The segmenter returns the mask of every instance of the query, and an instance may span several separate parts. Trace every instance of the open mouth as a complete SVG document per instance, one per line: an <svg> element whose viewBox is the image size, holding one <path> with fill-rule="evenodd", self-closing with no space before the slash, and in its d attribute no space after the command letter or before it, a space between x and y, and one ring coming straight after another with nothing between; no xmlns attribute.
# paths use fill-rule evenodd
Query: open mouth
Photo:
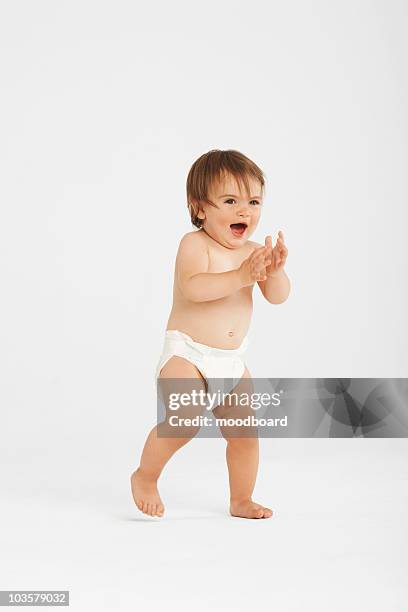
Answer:
<svg viewBox="0 0 408 612"><path fill-rule="evenodd" d="M245 223L235 223L230 225L231 230L234 236L239 237L243 236L247 228L247 224Z"/></svg>

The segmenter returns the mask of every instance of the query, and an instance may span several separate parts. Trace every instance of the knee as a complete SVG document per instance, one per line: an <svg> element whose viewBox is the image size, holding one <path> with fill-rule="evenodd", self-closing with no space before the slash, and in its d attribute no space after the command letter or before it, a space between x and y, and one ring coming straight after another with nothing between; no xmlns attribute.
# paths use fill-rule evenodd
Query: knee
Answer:
<svg viewBox="0 0 408 612"><path fill-rule="evenodd" d="M190 425L183 425L176 427L171 425L168 420L158 423L158 437L169 438L175 438L188 440L194 438L200 430L200 426Z"/></svg>
<svg viewBox="0 0 408 612"><path fill-rule="evenodd" d="M232 451L241 452L247 452L251 450L256 450L259 445L259 439L255 436L253 437L225 437L227 444L228 450Z"/></svg>

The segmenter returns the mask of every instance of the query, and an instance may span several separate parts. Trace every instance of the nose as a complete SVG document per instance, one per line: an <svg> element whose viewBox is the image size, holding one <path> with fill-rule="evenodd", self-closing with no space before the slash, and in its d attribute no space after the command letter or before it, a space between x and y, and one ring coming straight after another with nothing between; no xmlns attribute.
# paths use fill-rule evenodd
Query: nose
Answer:
<svg viewBox="0 0 408 612"><path fill-rule="evenodd" d="M249 217L250 211L248 206L243 206L239 209L238 214L239 216L243 218Z"/></svg>

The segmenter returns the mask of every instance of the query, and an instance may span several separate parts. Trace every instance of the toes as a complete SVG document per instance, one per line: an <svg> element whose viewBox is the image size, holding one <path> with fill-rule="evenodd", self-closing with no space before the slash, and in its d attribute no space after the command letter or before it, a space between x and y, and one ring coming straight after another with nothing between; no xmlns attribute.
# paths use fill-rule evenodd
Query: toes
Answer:
<svg viewBox="0 0 408 612"><path fill-rule="evenodd" d="M230 513L234 516L238 516L242 518L252 519L256 519L269 518L273 515L273 511L269 508L263 506L259 504L252 502L247 503L239 505L236 507L230 507Z"/></svg>
<svg viewBox="0 0 408 612"><path fill-rule="evenodd" d="M270 508L265 507L264 510L263 518L270 518L272 516L273 512Z"/></svg>
<svg viewBox="0 0 408 612"><path fill-rule="evenodd" d="M263 516L263 512L264 508L261 505L257 504L252 504L252 506L250 509L251 514L253 518L262 518Z"/></svg>
<svg viewBox="0 0 408 612"><path fill-rule="evenodd" d="M144 500L140 500L137 502L137 506L141 512L151 516L163 516L164 512L164 508L162 504L151 503L143 501Z"/></svg>

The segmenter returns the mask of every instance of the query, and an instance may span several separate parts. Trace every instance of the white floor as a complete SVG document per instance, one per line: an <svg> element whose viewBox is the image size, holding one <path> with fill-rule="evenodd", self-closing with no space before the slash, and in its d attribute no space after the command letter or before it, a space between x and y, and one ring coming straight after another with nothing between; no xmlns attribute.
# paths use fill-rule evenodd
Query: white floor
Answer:
<svg viewBox="0 0 408 612"><path fill-rule="evenodd" d="M162 477L161 490L168 512L163 520L144 517L132 503L127 477L135 466L113 458L97 470L89 459L74 455L71 467L62 468L59 462L39 454L25 462L9 456L9 467L3 474L1 493L1 590L70 589L70 609L81 611L100 610L137 610L141 604L150 610L223 610L274 609L280 612L304 610L359 611L406 611L408 598L407 578L408 440L261 440L261 468L254 498L274 508L274 518L254 521L232 518L227 514L227 475L223 459L224 441L201 439L180 450ZM202 461L204 446L211 460Z"/></svg>

